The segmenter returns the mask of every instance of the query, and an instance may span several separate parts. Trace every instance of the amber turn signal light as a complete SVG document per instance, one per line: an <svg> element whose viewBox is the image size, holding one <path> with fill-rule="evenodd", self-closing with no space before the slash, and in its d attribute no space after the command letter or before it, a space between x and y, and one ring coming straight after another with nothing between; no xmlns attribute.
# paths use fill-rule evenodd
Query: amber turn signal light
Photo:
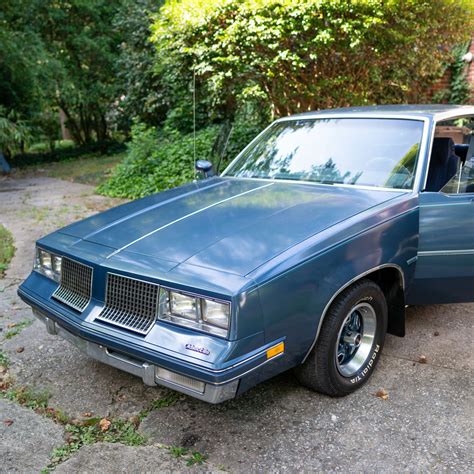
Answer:
<svg viewBox="0 0 474 474"><path fill-rule="evenodd" d="M284 342L281 342L267 350L266 355L267 353L267 359L269 359L274 357L284 352Z"/></svg>

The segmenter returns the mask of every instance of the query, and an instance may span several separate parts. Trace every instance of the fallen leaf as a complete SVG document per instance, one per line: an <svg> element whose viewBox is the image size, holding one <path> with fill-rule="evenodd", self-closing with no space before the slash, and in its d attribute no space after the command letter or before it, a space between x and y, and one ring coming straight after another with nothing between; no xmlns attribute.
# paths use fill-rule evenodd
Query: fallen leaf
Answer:
<svg viewBox="0 0 474 474"><path fill-rule="evenodd" d="M16 327L18 325L15 323L9 323L8 325L7 323L7 328L11 329L12 328Z"/></svg>
<svg viewBox="0 0 474 474"><path fill-rule="evenodd" d="M111 424L111 423L108 419L104 418L100 420L99 425L101 431L104 432L108 430L110 428Z"/></svg>
<svg viewBox="0 0 474 474"><path fill-rule="evenodd" d="M135 426L136 427L138 427L140 420L138 416L133 416L129 418L129 422Z"/></svg>
<svg viewBox="0 0 474 474"><path fill-rule="evenodd" d="M23 352L25 348L23 347L18 347L16 350L17 353L21 353Z"/></svg>
<svg viewBox="0 0 474 474"><path fill-rule="evenodd" d="M90 418L86 418L82 419L81 424L81 426L93 426L99 423L101 419L98 417L92 417Z"/></svg>
<svg viewBox="0 0 474 474"><path fill-rule="evenodd" d="M382 388L378 390L375 395L383 400L388 400L389 396L388 392L383 388Z"/></svg>
<svg viewBox="0 0 474 474"><path fill-rule="evenodd" d="M6 426L11 426L14 422L14 421L10 419L6 419L3 421Z"/></svg>
<svg viewBox="0 0 474 474"><path fill-rule="evenodd" d="M426 364L428 361L426 356L422 355L421 355L418 360L419 363L422 364Z"/></svg>

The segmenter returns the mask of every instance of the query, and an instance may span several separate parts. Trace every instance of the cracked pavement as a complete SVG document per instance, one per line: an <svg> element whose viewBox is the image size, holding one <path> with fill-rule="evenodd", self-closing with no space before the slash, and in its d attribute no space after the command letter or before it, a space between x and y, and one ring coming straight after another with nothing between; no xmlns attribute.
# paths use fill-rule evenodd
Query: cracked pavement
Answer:
<svg viewBox="0 0 474 474"><path fill-rule="evenodd" d="M474 304L416 307L407 309L407 334L405 338L389 336L377 369L367 385L349 397L333 400L300 387L290 371L256 387L237 399L215 406L181 395L174 404L150 411L137 429L146 439L146 445L134 447L121 444L99 443L83 447L56 469L60 472L178 472L227 470L231 472L306 471L474 471L474 377L473 337ZM81 418L86 411L94 416L127 419L135 417L155 401L170 395L166 389L145 387L140 379L92 360L58 337L50 336L16 295L16 287L31 270L34 240L61 226L121 202L95 195L92 187L48 178L18 178L0 178L0 221L15 237L16 254L5 278L0 280L0 349L9 357L14 384L49 392L49 406L61 410L72 418ZM65 443L64 427L31 410L0 398L0 450L2 454L1 472L38 472L49 464L52 450ZM173 457L163 445L182 447L209 456L204 466L188 466L184 460ZM15 336L4 338L10 324L35 320ZM382 387L388 391L388 400L379 399L375 394ZM421 356L426 356L426 363L418 363Z"/></svg>

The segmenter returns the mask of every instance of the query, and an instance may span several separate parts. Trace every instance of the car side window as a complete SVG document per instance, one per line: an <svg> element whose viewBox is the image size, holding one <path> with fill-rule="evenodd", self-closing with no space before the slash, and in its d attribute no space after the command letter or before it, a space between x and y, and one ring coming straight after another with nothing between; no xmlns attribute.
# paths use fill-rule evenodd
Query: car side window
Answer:
<svg viewBox="0 0 474 474"><path fill-rule="evenodd" d="M441 190L442 193L449 194L455 194L474 193L474 161L472 158L470 161L465 163L464 165L460 164L459 170L448 182Z"/></svg>
<svg viewBox="0 0 474 474"><path fill-rule="evenodd" d="M430 164L425 191L440 192L446 194L459 194L474 193L474 117L466 117L438 123L435 130L435 135L430 160Z"/></svg>

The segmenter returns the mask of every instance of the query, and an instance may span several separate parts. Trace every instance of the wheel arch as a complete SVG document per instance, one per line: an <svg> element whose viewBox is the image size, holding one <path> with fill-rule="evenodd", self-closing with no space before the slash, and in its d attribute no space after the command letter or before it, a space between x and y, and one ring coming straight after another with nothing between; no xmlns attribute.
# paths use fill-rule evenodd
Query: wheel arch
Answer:
<svg viewBox="0 0 474 474"><path fill-rule="evenodd" d="M394 335L401 337L405 336L405 279L403 271L399 265L393 264L384 264L372 268L358 275L347 282L336 291L326 305L320 318L314 340L301 362L304 363L316 344L318 339L323 322L331 305L338 296L345 290L357 282L364 278L372 280L379 285L386 298L388 313L388 323L387 332Z"/></svg>

